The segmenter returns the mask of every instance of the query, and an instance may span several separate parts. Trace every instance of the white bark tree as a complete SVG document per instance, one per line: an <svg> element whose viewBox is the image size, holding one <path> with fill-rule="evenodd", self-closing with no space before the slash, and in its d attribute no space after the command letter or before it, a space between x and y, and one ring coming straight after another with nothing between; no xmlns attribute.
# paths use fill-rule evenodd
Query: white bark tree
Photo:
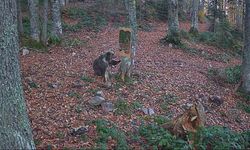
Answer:
<svg viewBox="0 0 250 150"><path fill-rule="evenodd" d="M47 40L48 36L47 32L48 34L48 0L44 0L43 7L43 20L42 29L41 40L43 44L43 45L47 45Z"/></svg>
<svg viewBox="0 0 250 150"><path fill-rule="evenodd" d="M52 6L52 35L53 37L57 37L60 38L62 34L62 28L61 15L61 11L60 4L59 0L51 0Z"/></svg>
<svg viewBox="0 0 250 150"><path fill-rule="evenodd" d="M245 33L243 56L242 69L242 82L239 88L239 90L247 94L250 94L250 1L248 0L246 0L245 3L246 7L245 14L245 29L244 33Z"/></svg>
<svg viewBox="0 0 250 150"><path fill-rule="evenodd" d="M40 39L40 33L39 26L38 5L38 0L28 0L29 7L30 19L30 29L31 27L30 31L31 37L32 39L38 41L39 43Z"/></svg>
<svg viewBox="0 0 250 150"><path fill-rule="evenodd" d="M134 0L125 0L126 7L128 11L129 14L129 18L130 26L132 30L131 43L132 49L131 47L132 51L132 57L130 58L132 58L131 62L132 60L132 67L134 66L135 54L137 50L137 28L136 11L136 1Z"/></svg>
<svg viewBox="0 0 250 150"><path fill-rule="evenodd" d="M0 38L0 150L13 149L36 149L33 141L31 129L26 109L25 100L24 101L23 90L21 84L20 68L18 56L19 48L18 42L17 19L17 9L16 0L1 0L0 3Z"/></svg>
<svg viewBox="0 0 250 150"><path fill-rule="evenodd" d="M192 0L192 9L191 24L190 33L197 34L198 32L198 12L199 4L199 0Z"/></svg>

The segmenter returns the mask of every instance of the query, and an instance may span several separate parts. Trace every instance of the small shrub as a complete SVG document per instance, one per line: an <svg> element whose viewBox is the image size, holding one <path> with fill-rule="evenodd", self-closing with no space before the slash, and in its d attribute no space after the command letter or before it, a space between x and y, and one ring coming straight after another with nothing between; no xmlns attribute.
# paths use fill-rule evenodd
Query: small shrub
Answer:
<svg viewBox="0 0 250 150"><path fill-rule="evenodd" d="M246 113L250 113L250 108L249 104L246 103L248 102L244 102L240 101L237 103L237 107L245 111Z"/></svg>
<svg viewBox="0 0 250 150"><path fill-rule="evenodd" d="M91 13L84 10L85 9L77 8L68 8L70 9L66 9L66 13L70 18L74 19L78 19L80 20L77 24L73 25L69 25L65 23L63 23L63 28L67 31L71 31L75 32L79 30L84 28L90 30L98 31L103 28L103 27L107 25L107 23L106 19L103 15L98 13L96 14Z"/></svg>
<svg viewBox="0 0 250 150"><path fill-rule="evenodd" d="M33 81L29 82L28 83L29 87L32 88L39 88L39 85Z"/></svg>
<svg viewBox="0 0 250 150"><path fill-rule="evenodd" d="M118 100L115 102L115 106L116 110L115 108L115 114L120 115L127 115L131 114L131 109L128 103L124 100Z"/></svg>
<svg viewBox="0 0 250 150"><path fill-rule="evenodd" d="M214 34L213 32L201 32L200 34L199 32L198 38L197 36L198 41L206 43L212 43L212 42L214 39L213 40Z"/></svg>
<svg viewBox="0 0 250 150"><path fill-rule="evenodd" d="M82 81L86 82L90 82L91 83L95 81L95 80L90 77L89 77L85 75L84 74L81 78Z"/></svg>
<svg viewBox="0 0 250 150"><path fill-rule="evenodd" d="M22 19L23 24L24 34L26 35L30 35L30 21L28 17L23 17L23 21Z"/></svg>
<svg viewBox="0 0 250 150"><path fill-rule="evenodd" d="M130 106L131 106L131 108L135 110L136 109L142 108L143 107L141 103L137 101L133 101L135 102L132 102Z"/></svg>
<svg viewBox="0 0 250 150"><path fill-rule="evenodd" d="M189 39L187 40L191 39L191 35L186 31L182 29L180 31L180 37L185 39Z"/></svg>
<svg viewBox="0 0 250 150"><path fill-rule="evenodd" d="M81 29L82 29L82 27L80 23L79 23L72 25L66 24L64 21L62 24L63 29L66 31L76 32L77 31Z"/></svg>
<svg viewBox="0 0 250 150"><path fill-rule="evenodd" d="M165 38L161 39L161 43L165 44L165 43L169 44L167 43L171 43L177 46L182 46L183 44L181 41L180 33L177 31L171 31L173 32L169 32L167 36Z"/></svg>
<svg viewBox="0 0 250 150"><path fill-rule="evenodd" d="M70 97L73 98L74 97L78 99L82 98L82 97L79 93L71 91L68 93L69 98Z"/></svg>
<svg viewBox="0 0 250 150"><path fill-rule="evenodd" d="M50 36L48 41L49 45L59 45L61 42L62 41L60 37L56 36Z"/></svg>
<svg viewBox="0 0 250 150"><path fill-rule="evenodd" d="M68 8L70 9L66 9L65 12L70 18L75 19L80 18L84 18L87 14L85 10L80 8Z"/></svg>
<svg viewBox="0 0 250 150"><path fill-rule="evenodd" d="M238 65L233 67L228 67L225 69L227 80L228 83L235 84L239 82L241 77L241 66Z"/></svg>
<svg viewBox="0 0 250 150"><path fill-rule="evenodd" d="M75 109L76 114L77 113L81 113L82 111L82 106L81 105L77 105Z"/></svg>
<svg viewBox="0 0 250 150"><path fill-rule="evenodd" d="M170 121L166 116L154 116L154 119L153 117L155 124L156 122L159 126L160 125L164 124Z"/></svg>
<svg viewBox="0 0 250 150"><path fill-rule="evenodd" d="M65 135L64 134L62 131L57 131L56 133L56 137L62 139L63 139Z"/></svg>
<svg viewBox="0 0 250 150"><path fill-rule="evenodd" d="M218 74L218 70L214 68L209 68L207 72L207 73L209 77L213 77L217 75Z"/></svg>
<svg viewBox="0 0 250 150"><path fill-rule="evenodd" d="M47 51L46 46L45 46L40 42L36 42L38 41L34 40L27 36L23 36L22 38L21 36L21 44L24 48L25 47L35 50L42 52L46 52Z"/></svg>
<svg viewBox="0 0 250 150"><path fill-rule="evenodd" d="M191 27L189 31L189 32L193 37L197 37L199 34L199 33L198 29L196 29L192 27Z"/></svg>
<svg viewBox="0 0 250 150"><path fill-rule="evenodd" d="M249 141L250 135L248 130L246 133L239 134L232 131L227 128L223 127L213 126L212 127L204 128L199 129L197 133L195 134L194 139L194 146L198 149L202 150L211 149L219 150L224 149L247 149L250 145Z"/></svg>
<svg viewBox="0 0 250 150"><path fill-rule="evenodd" d="M95 89L91 88L86 91L87 92L93 94L93 95L97 93L97 91L101 90L99 89Z"/></svg>
<svg viewBox="0 0 250 150"><path fill-rule="evenodd" d="M159 126L152 124L148 125L143 125L139 127L139 133L142 137L146 139L148 144L154 149L181 149L186 150L190 149L188 144L189 143L181 139L179 139L172 135L166 130Z"/></svg>
<svg viewBox="0 0 250 150"><path fill-rule="evenodd" d="M164 95L163 94L162 99L163 101L160 106L163 110L167 110L169 105L173 104L174 102L175 104L178 99L179 98L175 95L170 93L168 93Z"/></svg>
<svg viewBox="0 0 250 150"><path fill-rule="evenodd" d="M129 147L127 143L125 134L116 127L115 126L115 125L105 120L97 120L93 122L96 126L97 134L98 132L97 144L97 148L100 149L107 149L107 143L110 137L113 139L115 139L117 142L116 148L114 149L120 150L129 149Z"/></svg>

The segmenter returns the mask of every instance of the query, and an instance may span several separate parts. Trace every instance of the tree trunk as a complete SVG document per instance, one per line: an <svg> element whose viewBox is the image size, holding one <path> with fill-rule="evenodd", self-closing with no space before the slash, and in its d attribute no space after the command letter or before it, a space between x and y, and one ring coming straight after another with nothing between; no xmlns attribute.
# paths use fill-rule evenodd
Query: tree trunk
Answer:
<svg viewBox="0 0 250 150"><path fill-rule="evenodd" d="M60 5L59 0L51 0L52 4L52 35L53 37L57 37L60 38L62 34L62 29L61 16Z"/></svg>
<svg viewBox="0 0 250 150"><path fill-rule="evenodd" d="M66 3L66 1L64 0L60 0L60 3L61 7L64 7Z"/></svg>
<svg viewBox="0 0 250 150"><path fill-rule="evenodd" d="M178 13L178 0L168 0L169 11L168 12L168 29L169 27L168 34L171 35L172 35L178 32L179 32L179 28Z"/></svg>
<svg viewBox="0 0 250 150"><path fill-rule="evenodd" d="M240 0L236 0L236 28L239 30L243 29L242 28L242 19L241 18L242 14L242 10L240 9L242 9L241 5Z"/></svg>
<svg viewBox="0 0 250 150"><path fill-rule="evenodd" d="M31 33L31 38L39 42L40 40L40 34L39 25L38 10L38 0L28 0L29 7L30 17L30 23L31 31L30 35Z"/></svg>
<svg viewBox="0 0 250 150"><path fill-rule="evenodd" d="M23 35L24 33L23 25L22 20L22 16L21 1L20 0L16 0L17 2L17 9L18 23L18 31L20 35Z"/></svg>
<svg viewBox="0 0 250 150"><path fill-rule="evenodd" d="M65 5L68 5L69 4L69 0L65 0Z"/></svg>
<svg viewBox="0 0 250 150"><path fill-rule="evenodd" d="M44 46L45 45L46 47L47 43L47 32L48 34L47 29L48 31L47 27L48 29L47 25L48 27L48 0L44 0L44 2L43 6L44 4L43 9L43 22L42 29L41 40Z"/></svg>
<svg viewBox="0 0 250 150"><path fill-rule="evenodd" d="M218 1L217 0L213 0L212 2L213 12L213 17L209 31L214 32L215 32L216 19L218 18L218 10L217 5L218 7Z"/></svg>
<svg viewBox="0 0 250 150"><path fill-rule="evenodd" d="M245 29L244 49L243 54L242 71L242 82L239 90L247 94L250 94L250 27L250 1L248 0L245 1L246 6L245 15Z"/></svg>
<svg viewBox="0 0 250 150"><path fill-rule="evenodd" d="M129 13L129 18L130 26L132 30L131 35L132 35L131 39L132 53L131 62L132 60L132 67L131 65L132 69L134 67L135 55L137 48L137 28L136 11L136 1L134 0L125 0L125 2L127 9Z"/></svg>
<svg viewBox="0 0 250 150"><path fill-rule="evenodd" d="M17 11L16 0L1 0L0 3L0 38L0 90L0 149L35 149L30 126L26 109L25 101L23 95L23 90L21 85L20 68L18 56L19 48L18 42L17 19Z"/></svg>
<svg viewBox="0 0 250 150"><path fill-rule="evenodd" d="M198 33L198 14L199 0L193 0L192 3L192 12L191 21L191 25L190 32L193 33Z"/></svg>

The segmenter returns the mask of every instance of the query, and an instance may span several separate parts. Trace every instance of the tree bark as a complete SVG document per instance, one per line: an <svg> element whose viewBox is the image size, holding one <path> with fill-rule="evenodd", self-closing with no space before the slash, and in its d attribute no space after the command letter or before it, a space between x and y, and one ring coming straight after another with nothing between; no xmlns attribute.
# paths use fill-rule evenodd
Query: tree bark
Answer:
<svg viewBox="0 0 250 150"><path fill-rule="evenodd" d="M179 28L178 13L178 0L168 0L169 11L168 12L168 29L169 27L168 33L169 35L173 35L174 32L174 34L178 32L179 32Z"/></svg>
<svg viewBox="0 0 250 150"><path fill-rule="evenodd" d="M135 54L137 50L137 28L136 11L136 1L134 0L125 0L125 2L127 9L129 13L129 18L130 26L132 30L131 35L132 35L131 38L132 54L131 60L132 62L132 68L134 67L135 55Z"/></svg>
<svg viewBox="0 0 250 150"><path fill-rule="evenodd" d="M198 32L198 14L199 0L193 0L192 3L192 10L191 23L191 27L190 31L193 32Z"/></svg>
<svg viewBox="0 0 250 150"><path fill-rule="evenodd" d="M21 1L20 0L16 0L17 2L17 9L18 23L18 31L20 35L23 35L24 33L23 25L22 20L22 16Z"/></svg>
<svg viewBox="0 0 250 150"><path fill-rule="evenodd" d="M245 14L245 34L243 55L242 70L242 81L241 85L239 89L240 90L245 93L248 94L250 94L250 27L250 1L248 0L246 0L245 3L246 7Z"/></svg>
<svg viewBox="0 0 250 150"><path fill-rule="evenodd" d="M40 39L40 34L39 25L38 10L38 0L28 0L28 1L29 6L30 18L31 34L30 32L31 36L31 38L34 40L38 41L39 43Z"/></svg>
<svg viewBox="0 0 250 150"><path fill-rule="evenodd" d="M44 46L45 45L46 47L47 43L47 35L48 31L47 33L48 28L47 30L48 26L48 0L44 0L43 7L43 22L42 29L41 40Z"/></svg>
<svg viewBox="0 0 250 150"><path fill-rule="evenodd" d="M242 18L241 20L242 14L242 9L241 5L240 0L236 0L236 28L239 30L243 29L242 28Z"/></svg>
<svg viewBox="0 0 250 150"><path fill-rule="evenodd" d="M35 149L30 126L26 109L25 101L23 95L23 90L21 85L20 68L18 56L19 48L18 42L17 19L17 11L16 0L1 0L0 3L0 38L0 101L0 149Z"/></svg>
<svg viewBox="0 0 250 150"><path fill-rule="evenodd" d="M60 5L59 0L51 0L52 4L52 35L53 37L57 37L60 38L62 34L62 30L61 15Z"/></svg>
<svg viewBox="0 0 250 150"><path fill-rule="evenodd" d="M60 0L60 4L62 8L63 7L66 5L66 1L64 0Z"/></svg>

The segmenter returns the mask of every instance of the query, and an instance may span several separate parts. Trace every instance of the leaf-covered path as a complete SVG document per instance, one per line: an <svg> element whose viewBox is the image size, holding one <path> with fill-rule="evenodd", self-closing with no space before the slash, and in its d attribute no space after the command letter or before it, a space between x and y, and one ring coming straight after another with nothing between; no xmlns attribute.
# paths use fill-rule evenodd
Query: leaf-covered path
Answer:
<svg viewBox="0 0 250 150"><path fill-rule="evenodd" d="M209 68L220 68L240 64L240 60L235 58L230 58L230 62L217 61L189 53L182 50L168 47L160 44L159 41L166 33L166 24L162 23L155 23L153 32L138 31L138 50L136 54L135 72L133 76L133 80L126 84L120 82L113 78L113 87L109 89L104 87L101 78L94 76L92 65L93 60L103 52L111 48L115 50L118 49L118 35L119 29L108 27L97 33L93 32L80 31L76 33L71 33L67 35L67 39L77 39L82 42L80 46L69 47L64 41L61 46L52 47L49 53L42 53L32 52L26 56L21 56L22 72L24 89L34 136L38 144L38 148L43 148L50 144L55 148L72 147L93 147L95 142L96 134L94 125L88 123L92 120L99 119L106 119L115 123L122 131L131 131L134 125L134 121L146 116L140 110L135 110L131 113L122 115L118 115L114 113L106 113L100 108L94 108L90 106L88 102L94 95L93 93L99 90L103 91L106 99L114 103L119 99L123 99L132 105L137 102L146 107L154 109L156 115L162 115L174 117L183 112L185 104L194 102L199 98L205 101L207 97L215 95L220 97L224 100L223 104L217 107L210 107L209 101L204 102L207 110L206 125L219 125L226 126L234 130L239 131L250 129L250 122L249 115L236 107L237 101L239 97L235 95L235 85L230 85L226 84L223 86L210 79L207 74ZM80 138L69 135L70 128L89 125L88 136L88 140L81 140ZM189 43L190 46L202 51L201 53L216 54L222 53L219 49L206 45L193 43ZM170 103L163 108L164 97L168 95L174 95L176 98L176 102ZM188 30L188 26L184 23L180 26ZM36 88L32 88L31 83L35 83ZM203 25L201 30L205 30L205 25ZM116 72L118 68L112 70Z"/></svg>

